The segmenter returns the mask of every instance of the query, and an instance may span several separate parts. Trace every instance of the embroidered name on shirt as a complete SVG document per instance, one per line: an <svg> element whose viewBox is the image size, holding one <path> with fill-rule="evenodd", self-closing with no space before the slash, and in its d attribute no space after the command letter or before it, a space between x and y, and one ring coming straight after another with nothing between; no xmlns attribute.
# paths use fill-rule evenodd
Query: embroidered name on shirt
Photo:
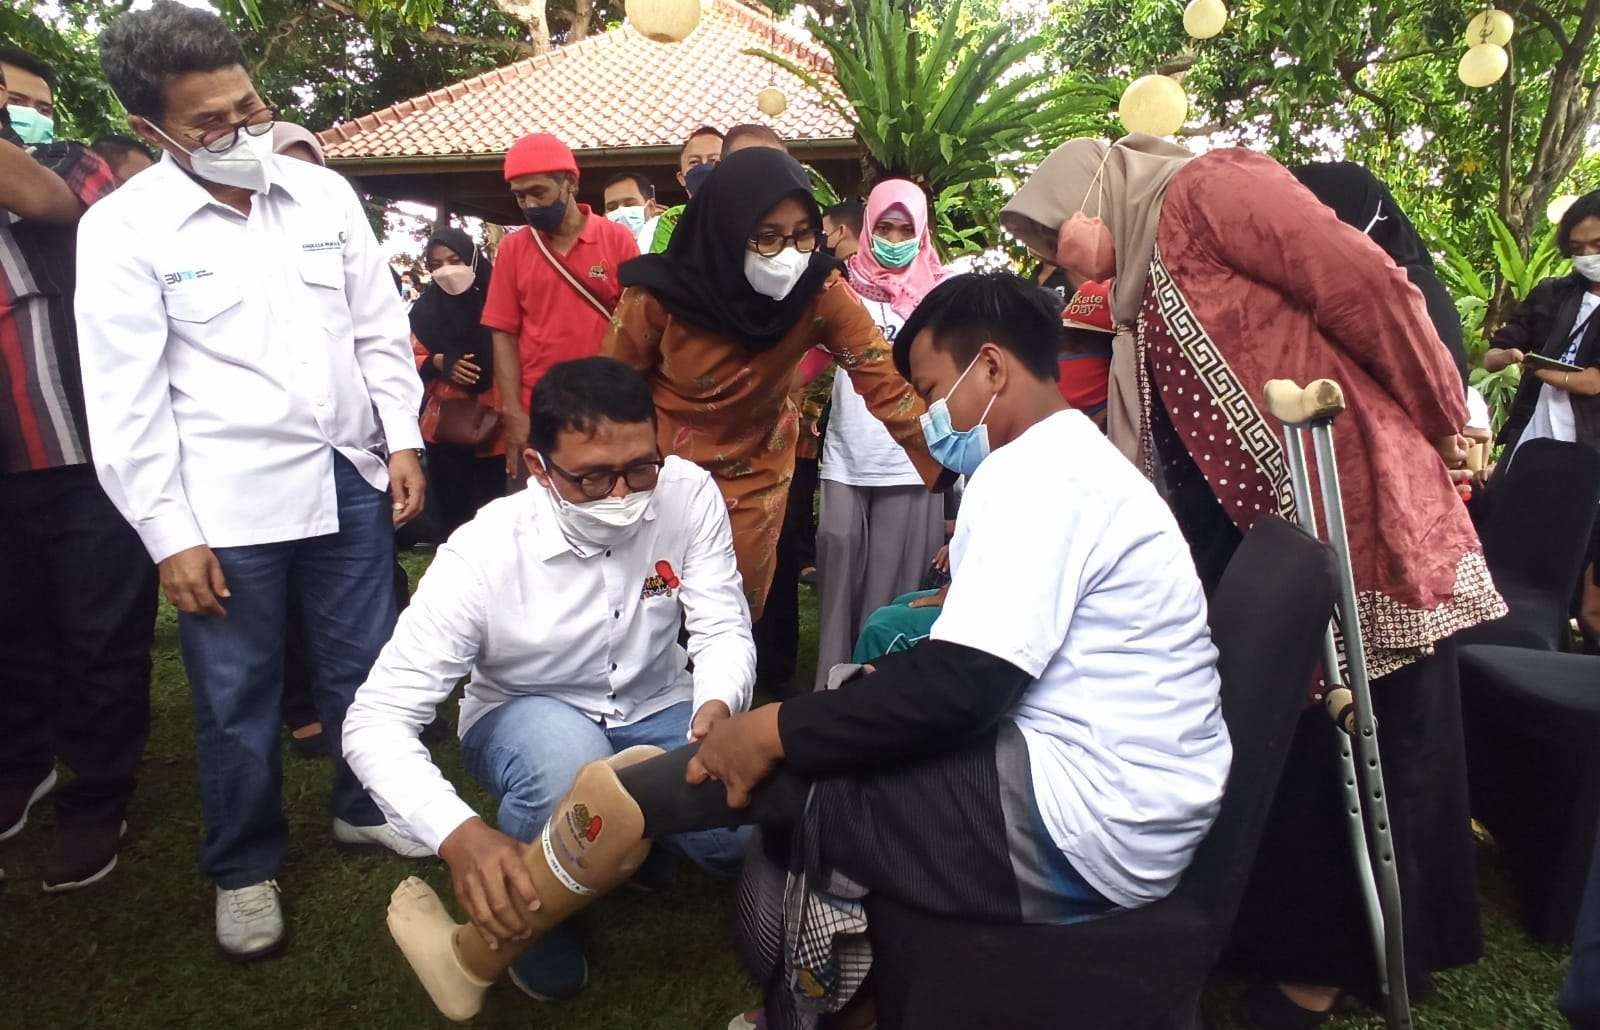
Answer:
<svg viewBox="0 0 1600 1030"><path fill-rule="evenodd" d="M334 240L332 241L311 242L302 244L302 248L303 252L312 253L335 251L342 250L342 240Z"/></svg>
<svg viewBox="0 0 1600 1030"><path fill-rule="evenodd" d="M175 285L179 283L201 279L213 276L213 271L202 269L191 271L186 271L162 274L161 279L165 285Z"/></svg>

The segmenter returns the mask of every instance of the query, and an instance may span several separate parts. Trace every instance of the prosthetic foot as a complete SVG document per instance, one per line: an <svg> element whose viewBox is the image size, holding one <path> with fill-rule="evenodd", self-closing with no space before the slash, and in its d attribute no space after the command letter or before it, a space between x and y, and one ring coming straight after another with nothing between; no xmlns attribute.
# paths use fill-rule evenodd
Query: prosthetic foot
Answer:
<svg viewBox="0 0 1600 1030"><path fill-rule="evenodd" d="M650 841L643 838L644 818L637 804L619 782L615 771L665 753L654 746L631 747L607 760L590 763L580 771L570 791L555 808L540 837L524 850L523 857L540 899L538 910L523 913L534 930L529 940L504 942L492 949L472 925L455 923L434 891L415 876L404 880L392 894L387 919L389 930L439 1011L451 1020L464 1021L479 1013L486 990L536 938L628 879L649 853Z"/></svg>

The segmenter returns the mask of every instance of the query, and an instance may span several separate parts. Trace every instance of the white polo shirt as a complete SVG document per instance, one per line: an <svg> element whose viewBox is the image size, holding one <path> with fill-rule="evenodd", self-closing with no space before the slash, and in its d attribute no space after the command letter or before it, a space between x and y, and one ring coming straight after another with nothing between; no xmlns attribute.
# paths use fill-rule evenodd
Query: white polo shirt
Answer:
<svg viewBox="0 0 1600 1030"><path fill-rule="evenodd" d="M1169 894L1218 812L1232 752L1220 707L1219 682L1204 598L1188 546L1168 508L1152 487L1081 412L1064 410L1040 422L987 458L968 482L950 551L953 583L931 636L1000 657L1035 677L1012 715L1027 743L1036 802L1052 840L1093 887L1121 906L1134 908Z"/></svg>
<svg viewBox="0 0 1600 1030"><path fill-rule="evenodd" d="M820 478L856 487L925 486L924 481L899 445L857 392L847 370L841 366L835 376L819 474ZM905 319L886 303L857 297L891 345Z"/></svg>
<svg viewBox="0 0 1600 1030"><path fill-rule="evenodd" d="M649 507L634 536L609 548L576 547L560 529L547 488L532 481L526 490L488 505L443 545L345 717L342 735L345 758L392 822L435 849L460 823L474 814L433 764L417 736L463 676L471 675L460 708L460 734L494 708L521 696L538 695L561 700L598 723L624 726L690 699L695 709L719 699L735 714L748 708L755 676L755 651L725 503L710 474L684 459L667 457ZM678 644L680 625L688 630L688 652Z"/></svg>
<svg viewBox="0 0 1600 1030"><path fill-rule="evenodd" d="M339 530L332 453L344 455L374 489L387 489L389 471L380 452L422 447L417 417L423 393L409 342L409 324L381 250L351 187L335 172L290 158L269 157L270 190L254 196L248 215L221 204L167 156L88 211L79 226L75 309L92 455L103 488L157 561L196 545L241 546L307 538Z"/></svg>

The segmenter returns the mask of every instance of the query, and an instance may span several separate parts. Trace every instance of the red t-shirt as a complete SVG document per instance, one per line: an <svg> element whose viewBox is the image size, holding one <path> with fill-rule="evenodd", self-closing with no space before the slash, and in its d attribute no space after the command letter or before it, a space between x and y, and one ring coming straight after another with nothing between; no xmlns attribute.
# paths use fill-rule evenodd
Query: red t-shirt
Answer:
<svg viewBox="0 0 1600 1030"><path fill-rule="evenodd" d="M524 405L528 404L533 387L551 366L562 361L596 355L610 323L551 267L532 238L532 229L523 228L506 235L498 249L481 321L488 328L518 335ZM576 242L566 254L550 252L609 309L613 311L620 297L619 264L639 254L634 237L625 227L593 214L588 205L579 205L587 220Z"/></svg>

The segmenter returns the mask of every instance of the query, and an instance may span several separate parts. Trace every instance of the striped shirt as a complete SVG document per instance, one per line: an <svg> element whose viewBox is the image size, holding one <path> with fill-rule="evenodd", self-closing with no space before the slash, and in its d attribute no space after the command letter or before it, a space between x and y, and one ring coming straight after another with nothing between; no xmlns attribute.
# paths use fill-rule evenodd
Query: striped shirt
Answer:
<svg viewBox="0 0 1600 1030"><path fill-rule="evenodd" d="M76 225L23 220L9 210L0 209L0 474L32 471L86 463L88 454L83 395L72 307L73 302ZM77 143L55 143L31 149L31 157L59 175L86 208L109 194L118 184L104 160Z"/></svg>

